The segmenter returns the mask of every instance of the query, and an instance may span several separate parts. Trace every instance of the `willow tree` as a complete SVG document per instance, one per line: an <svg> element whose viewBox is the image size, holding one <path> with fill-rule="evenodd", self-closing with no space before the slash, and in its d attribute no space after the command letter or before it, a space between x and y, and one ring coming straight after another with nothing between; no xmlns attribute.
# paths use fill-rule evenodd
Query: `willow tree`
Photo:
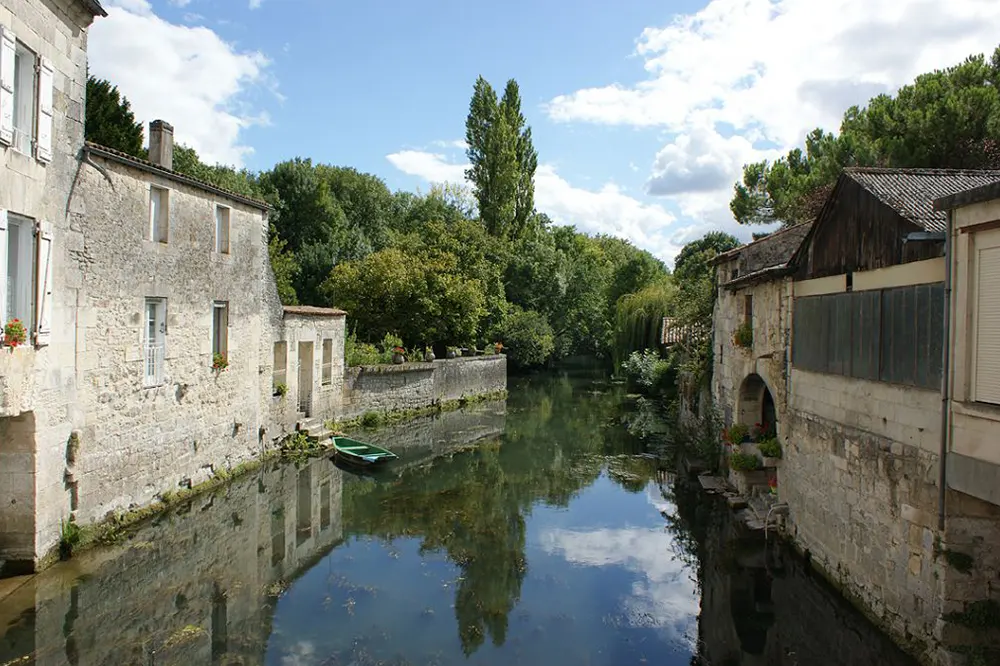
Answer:
<svg viewBox="0 0 1000 666"><path fill-rule="evenodd" d="M613 347L613 357L616 367L630 352L657 348L660 344L663 319L673 313L676 306L678 288L670 278L664 278L645 287L637 292L625 295L619 299L616 309L615 336L615 343Z"/></svg>

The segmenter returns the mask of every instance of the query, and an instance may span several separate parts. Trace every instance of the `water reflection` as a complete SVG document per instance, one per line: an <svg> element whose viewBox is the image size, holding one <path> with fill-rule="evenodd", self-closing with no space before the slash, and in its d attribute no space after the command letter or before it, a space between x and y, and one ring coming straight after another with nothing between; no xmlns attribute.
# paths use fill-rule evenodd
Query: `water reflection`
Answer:
<svg viewBox="0 0 1000 666"><path fill-rule="evenodd" d="M889 643L824 587L809 579L794 559L739 532L728 511L691 492L683 479L666 472L652 452L669 453L666 429L654 404L629 399L599 376L530 377L512 385L510 399L362 436L393 448L402 458L385 472L362 476L342 471L327 458L272 465L212 496L198 499L142 529L120 546L93 552L43 574L0 603L0 664L90 665L249 664L296 666L391 664L659 664L669 666L875 664L908 666Z"/></svg>

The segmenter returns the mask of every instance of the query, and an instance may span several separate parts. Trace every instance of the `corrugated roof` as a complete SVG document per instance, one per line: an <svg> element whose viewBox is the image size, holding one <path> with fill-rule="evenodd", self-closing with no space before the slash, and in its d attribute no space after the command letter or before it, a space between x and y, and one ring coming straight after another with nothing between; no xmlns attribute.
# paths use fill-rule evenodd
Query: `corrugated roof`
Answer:
<svg viewBox="0 0 1000 666"><path fill-rule="evenodd" d="M859 184L874 196L904 217L927 231L946 231L946 213L942 210L935 210L934 201L967 190L992 183L1000 179L1000 171L984 170L866 168L856 167L844 169L844 174Z"/></svg>

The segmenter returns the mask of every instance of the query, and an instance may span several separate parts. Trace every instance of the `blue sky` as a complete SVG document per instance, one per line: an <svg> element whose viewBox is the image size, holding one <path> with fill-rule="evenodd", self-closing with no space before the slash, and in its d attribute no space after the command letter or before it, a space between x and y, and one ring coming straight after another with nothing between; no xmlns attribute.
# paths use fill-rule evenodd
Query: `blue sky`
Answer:
<svg viewBox="0 0 1000 666"><path fill-rule="evenodd" d="M500 89L509 77L517 78L540 160L536 205L559 222L628 238L670 262L680 246L712 229L724 229L746 239L752 230L736 226L727 210L730 193L744 163L775 156L797 144L808 129L819 126L834 130L845 107L910 81L919 72L952 64L974 52L992 51L997 39L988 27L1000 21L1000 4L989 0L954 0L946 5L923 0L728 0L660 2L649 0L516 0L505 3L322 0L105 0L110 14L92 26L89 47L92 73L116 82L144 123L157 117L173 122L177 139L197 148L204 158L260 169L299 155L380 175L391 188L417 189L442 180L462 180L464 117L475 78L481 74Z"/></svg>

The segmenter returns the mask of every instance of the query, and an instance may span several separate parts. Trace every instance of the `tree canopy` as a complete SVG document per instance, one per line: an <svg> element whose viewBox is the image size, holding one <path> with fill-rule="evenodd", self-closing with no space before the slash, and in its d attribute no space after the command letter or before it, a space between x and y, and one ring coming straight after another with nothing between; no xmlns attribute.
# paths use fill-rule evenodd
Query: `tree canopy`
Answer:
<svg viewBox="0 0 1000 666"><path fill-rule="evenodd" d="M982 55L971 56L956 66L920 75L912 83L901 88L895 96L884 94L872 98L865 107L853 106L844 113L839 135L816 129L805 138L804 149L796 148L774 162L766 161L745 165L741 182L736 183L730 207L738 222L748 224L779 222L793 224L813 219L843 168L849 166L882 166L906 168L1000 168L1000 50L999 46L989 61Z"/></svg>
<svg viewBox="0 0 1000 666"><path fill-rule="evenodd" d="M117 88L108 81L90 75L87 80L85 126L85 137L89 141L136 156L140 155L143 149L144 134L142 124L136 120L128 99L122 96Z"/></svg>

